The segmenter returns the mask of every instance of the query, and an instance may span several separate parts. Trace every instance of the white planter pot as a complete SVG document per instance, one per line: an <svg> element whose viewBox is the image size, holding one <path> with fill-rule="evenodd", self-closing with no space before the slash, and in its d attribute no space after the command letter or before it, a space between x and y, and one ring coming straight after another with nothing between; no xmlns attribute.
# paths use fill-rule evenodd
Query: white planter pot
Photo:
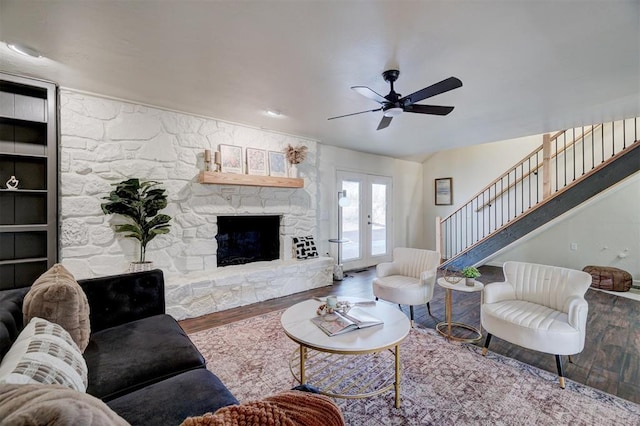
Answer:
<svg viewBox="0 0 640 426"><path fill-rule="evenodd" d="M148 261L144 262L130 262L128 272L140 272L149 271L153 269L154 269L154 265L152 261Z"/></svg>
<svg viewBox="0 0 640 426"><path fill-rule="evenodd" d="M475 279L473 278L465 278L465 285L470 287L474 287L475 285Z"/></svg>
<svg viewBox="0 0 640 426"><path fill-rule="evenodd" d="M290 164L289 167L289 177L293 178L297 178L298 176L298 168L297 164Z"/></svg>

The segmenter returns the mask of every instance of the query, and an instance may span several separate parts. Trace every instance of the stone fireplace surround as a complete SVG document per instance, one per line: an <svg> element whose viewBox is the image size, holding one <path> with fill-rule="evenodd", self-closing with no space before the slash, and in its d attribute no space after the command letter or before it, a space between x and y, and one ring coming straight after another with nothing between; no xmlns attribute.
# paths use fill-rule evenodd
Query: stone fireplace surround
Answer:
<svg viewBox="0 0 640 426"><path fill-rule="evenodd" d="M60 93L61 116L60 213L60 259L78 279L124 272L137 255L134 243L114 234L112 225L121 219L101 213L100 204L113 184L130 177L160 181L167 190L169 204L165 212L173 217L170 233L158 237L149 244L147 257L165 272L167 311L178 319L198 316L331 284L333 259L327 257L298 261L292 255L292 236L317 235L317 204L318 184L317 145L314 141L195 116L104 98L64 89ZM288 145L304 144L309 148L307 160L298 166L306 184L300 189L199 184L196 176L204 168L203 153L205 149L217 150L219 143L281 152ZM217 215L281 215L279 260L218 268L216 258Z"/></svg>

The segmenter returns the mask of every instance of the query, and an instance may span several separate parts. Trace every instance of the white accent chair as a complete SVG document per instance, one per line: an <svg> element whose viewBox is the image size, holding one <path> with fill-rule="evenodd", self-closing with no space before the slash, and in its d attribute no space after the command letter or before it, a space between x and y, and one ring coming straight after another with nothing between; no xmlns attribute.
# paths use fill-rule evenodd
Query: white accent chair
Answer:
<svg viewBox="0 0 640 426"><path fill-rule="evenodd" d="M560 387L565 387L561 356L568 355L571 362L571 355L579 353L583 350L585 341L588 306L584 296L591 283L591 276L586 272L559 267L511 261L503 263L505 282L492 283L485 286L481 312L481 324L487 333L482 355L486 354L492 335L514 344L530 349L555 355Z"/></svg>
<svg viewBox="0 0 640 426"><path fill-rule="evenodd" d="M411 248L393 248L393 261L378 264L376 268L376 277L373 281L373 292L376 300L380 299L401 305L409 305L412 326L414 321L413 305L427 304L428 314L431 315L429 303L433 296L438 267L440 262L440 254L435 251Z"/></svg>

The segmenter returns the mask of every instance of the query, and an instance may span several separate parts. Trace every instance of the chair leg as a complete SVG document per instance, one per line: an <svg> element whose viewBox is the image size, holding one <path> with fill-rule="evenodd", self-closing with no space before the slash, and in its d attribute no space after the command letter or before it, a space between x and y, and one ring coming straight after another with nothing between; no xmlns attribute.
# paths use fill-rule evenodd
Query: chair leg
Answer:
<svg viewBox="0 0 640 426"><path fill-rule="evenodd" d="M414 325L414 309L413 305L409 305L410 315L411 326L413 329Z"/></svg>
<svg viewBox="0 0 640 426"><path fill-rule="evenodd" d="M568 359L570 363L574 363L573 360L572 355L568 355Z"/></svg>
<svg viewBox="0 0 640 426"><path fill-rule="evenodd" d="M555 355L557 368L559 377L560 388L565 389L565 383L563 369L561 357L560 355Z"/></svg>
<svg viewBox="0 0 640 426"><path fill-rule="evenodd" d="M426 304L429 316L434 316L431 313L430 306L430 302L426 302L428 303Z"/></svg>
<svg viewBox="0 0 640 426"><path fill-rule="evenodd" d="M375 300L377 301L380 299L377 297L375 297Z"/></svg>
<svg viewBox="0 0 640 426"><path fill-rule="evenodd" d="M482 355L485 356L486 356L488 349L492 336L492 334L488 333L487 332L484 345L482 351Z"/></svg>

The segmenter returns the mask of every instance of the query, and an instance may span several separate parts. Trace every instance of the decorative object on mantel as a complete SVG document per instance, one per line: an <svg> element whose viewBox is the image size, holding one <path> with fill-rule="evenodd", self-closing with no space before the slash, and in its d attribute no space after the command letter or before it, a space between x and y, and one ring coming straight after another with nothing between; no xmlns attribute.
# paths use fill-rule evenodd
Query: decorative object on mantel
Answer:
<svg viewBox="0 0 640 426"><path fill-rule="evenodd" d="M154 181L142 181L134 178L123 181L117 184L113 184L116 188L106 197L102 198L109 201L100 205L104 214L119 214L129 219L132 223L115 225L115 232L127 233L123 237L138 239L140 246L140 254L139 261L130 263L129 272L135 272L153 269L153 263L146 261L146 248L148 243L160 234L167 234L169 230L171 217L165 214L158 213L167 206L167 197L165 189L157 186L161 183Z"/></svg>
<svg viewBox="0 0 640 426"><path fill-rule="evenodd" d="M242 148L238 146L220 144L219 147L220 151L221 163L221 171L224 173L234 173L243 174Z"/></svg>
<svg viewBox="0 0 640 426"><path fill-rule="evenodd" d="M287 177L285 162L285 154L281 152L268 151L269 163L269 172L270 176L277 177Z"/></svg>
<svg viewBox="0 0 640 426"><path fill-rule="evenodd" d="M252 175L258 175L263 176L267 175L267 164L266 151L261 149L250 148L246 148L247 174Z"/></svg>
<svg viewBox="0 0 640 426"><path fill-rule="evenodd" d="M461 273L465 278L465 285L471 287L475 286L475 278L480 277L481 275L479 271L476 267L471 266L467 266L462 269Z"/></svg>
<svg viewBox="0 0 640 426"><path fill-rule="evenodd" d="M287 159L289 163L289 177L298 177L298 173L297 164L299 164L305 160L307 155L308 147L303 145L299 145L295 147L291 146L289 143L285 149L285 154Z"/></svg>
<svg viewBox="0 0 640 426"><path fill-rule="evenodd" d="M6 183L6 188L9 190L17 190L18 188L19 181L15 176L11 176L9 180Z"/></svg>

